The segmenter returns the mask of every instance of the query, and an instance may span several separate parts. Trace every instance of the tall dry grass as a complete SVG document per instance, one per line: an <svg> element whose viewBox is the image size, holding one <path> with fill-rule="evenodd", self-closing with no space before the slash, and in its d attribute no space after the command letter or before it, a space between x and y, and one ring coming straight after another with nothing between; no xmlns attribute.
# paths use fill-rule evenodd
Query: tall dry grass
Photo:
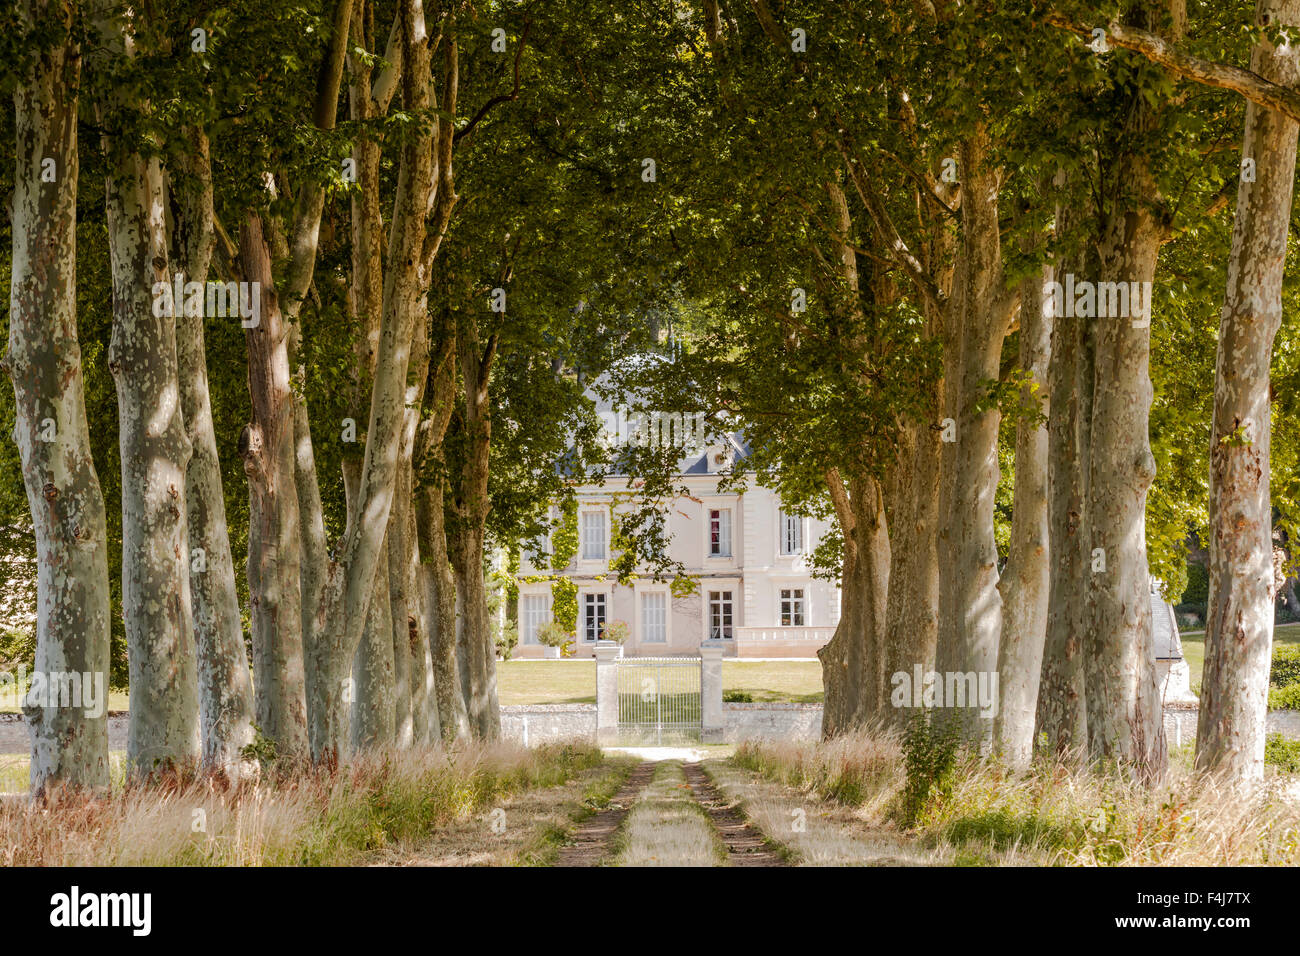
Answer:
<svg viewBox="0 0 1300 956"><path fill-rule="evenodd" d="M44 806L19 797L0 802L0 866L153 865L258 866L349 864L380 848L422 838L438 826L485 809L495 798L527 788L556 785L601 762L600 750L581 744L527 749L510 744L473 745L452 752L430 749L368 754L335 771L313 770L272 782L244 784L225 791L210 781L117 789L108 798L66 797Z"/></svg>
<svg viewBox="0 0 1300 956"><path fill-rule="evenodd" d="M1043 762L1024 772L1012 771L995 761L966 754L930 790L909 834L958 862L978 864L1006 860L1009 853L1024 861L1064 865L1300 865L1300 799L1294 779L1271 770L1261 786L1235 787L1191 770L1190 761L1175 759L1164 780L1151 787L1130 776ZM738 746L733 761L770 778L856 807L864 826L899 829L900 799L906 783L903 755L898 738L862 733L822 743L746 742Z"/></svg>

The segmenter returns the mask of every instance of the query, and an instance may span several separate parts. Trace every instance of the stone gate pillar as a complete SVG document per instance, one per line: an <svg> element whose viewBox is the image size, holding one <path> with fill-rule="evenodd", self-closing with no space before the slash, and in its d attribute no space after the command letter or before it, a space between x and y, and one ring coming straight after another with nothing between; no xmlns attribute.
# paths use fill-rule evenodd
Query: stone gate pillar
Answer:
<svg viewBox="0 0 1300 956"><path fill-rule="evenodd" d="M701 666L701 705L702 743L724 743L725 727L722 705L722 665L723 643L719 640L705 640L700 644Z"/></svg>
<svg viewBox="0 0 1300 956"><path fill-rule="evenodd" d="M616 744L618 736L618 690L617 673L618 661L622 654L623 647L616 642L600 640L596 644L595 650L596 662L597 733L597 744L602 746Z"/></svg>

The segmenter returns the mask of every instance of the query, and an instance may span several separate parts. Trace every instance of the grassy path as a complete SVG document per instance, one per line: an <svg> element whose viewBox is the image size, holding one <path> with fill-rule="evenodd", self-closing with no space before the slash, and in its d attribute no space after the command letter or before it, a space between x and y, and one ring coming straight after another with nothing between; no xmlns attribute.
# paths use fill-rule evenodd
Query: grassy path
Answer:
<svg viewBox="0 0 1300 956"><path fill-rule="evenodd" d="M619 790L605 807L580 823L565 846L561 847L554 861L557 866L600 866L611 853L613 841L636 799L650 781L655 765L643 761L632 770Z"/></svg>
<svg viewBox="0 0 1300 956"><path fill-rule="evenodd" d="M725 846L728 864L734 866L786 866L789 855L785 849L767 838L759 829L751 824L735 802L724 798L698 763L689 763L684 766L684 773L696 802L703 807Z"/></svg>
<svg viewBox="0 0 1300 956"><path fill-rule="evenodd" d="M727 852L705 809L696 801L693 789L687 781L680 761L670 760L656 763L653 778L632 809L616 842L618 852L614 863L619 866L718 866L727 858Z"/></svg>
<svg viewBox="0 0 1300 956"><path fill-rule="evenodd" d="M870 826L850 808L766 778L755 772L739 768L728 761L710 761L702 765L718 792L772 843L780 845L793 866L891 866L950 865L953 861L952 851L941 848L925 847L895 831Z"/></svg>

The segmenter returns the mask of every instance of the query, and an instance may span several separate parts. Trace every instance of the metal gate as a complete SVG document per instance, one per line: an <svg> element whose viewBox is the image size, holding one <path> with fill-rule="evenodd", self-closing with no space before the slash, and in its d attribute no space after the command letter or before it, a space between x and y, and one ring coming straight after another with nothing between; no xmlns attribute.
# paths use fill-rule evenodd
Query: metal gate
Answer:
<svg viewBox="0 0 1300 956"><path fill-rule="evenodd" d="M627 745L659 745L700 741L702 737L701 658L697 657L620 658L617 667L618 701L618 728L620 743Z"/></svg>

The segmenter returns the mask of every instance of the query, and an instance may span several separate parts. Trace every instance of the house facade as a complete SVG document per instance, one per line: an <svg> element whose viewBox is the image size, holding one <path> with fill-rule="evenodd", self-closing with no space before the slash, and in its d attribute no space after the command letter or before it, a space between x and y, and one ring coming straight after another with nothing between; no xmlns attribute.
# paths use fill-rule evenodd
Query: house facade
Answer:
<svg viewBox="0 0 1300 956"><path fill-rule="evenodd" d="M734 445L707 447L683 460L678 485L688 490L667 506L671 556L699 583L694 593L680 598L671 592L670 583L645 576L621 586L610 572L612 512L616 493L627 495L620 478L577 488L578 553L562 573L551 570L546 556L524 554L521 559L518 607L519 641L514 656L522 659L547 656L536 635L552 619L553 581L526 579L562 575L576 585L578 609L574 657L593 657L596 642L609 622L626 622L625 656L676 656L696 653L703 639L719 639L727 657L812 657L832 636L840 615L840 589L832 582L812 578L807 558L829 529L828 521L785 512L776 493L750 479L744 492L720 492L718 482L742 447Z"/></svg>

